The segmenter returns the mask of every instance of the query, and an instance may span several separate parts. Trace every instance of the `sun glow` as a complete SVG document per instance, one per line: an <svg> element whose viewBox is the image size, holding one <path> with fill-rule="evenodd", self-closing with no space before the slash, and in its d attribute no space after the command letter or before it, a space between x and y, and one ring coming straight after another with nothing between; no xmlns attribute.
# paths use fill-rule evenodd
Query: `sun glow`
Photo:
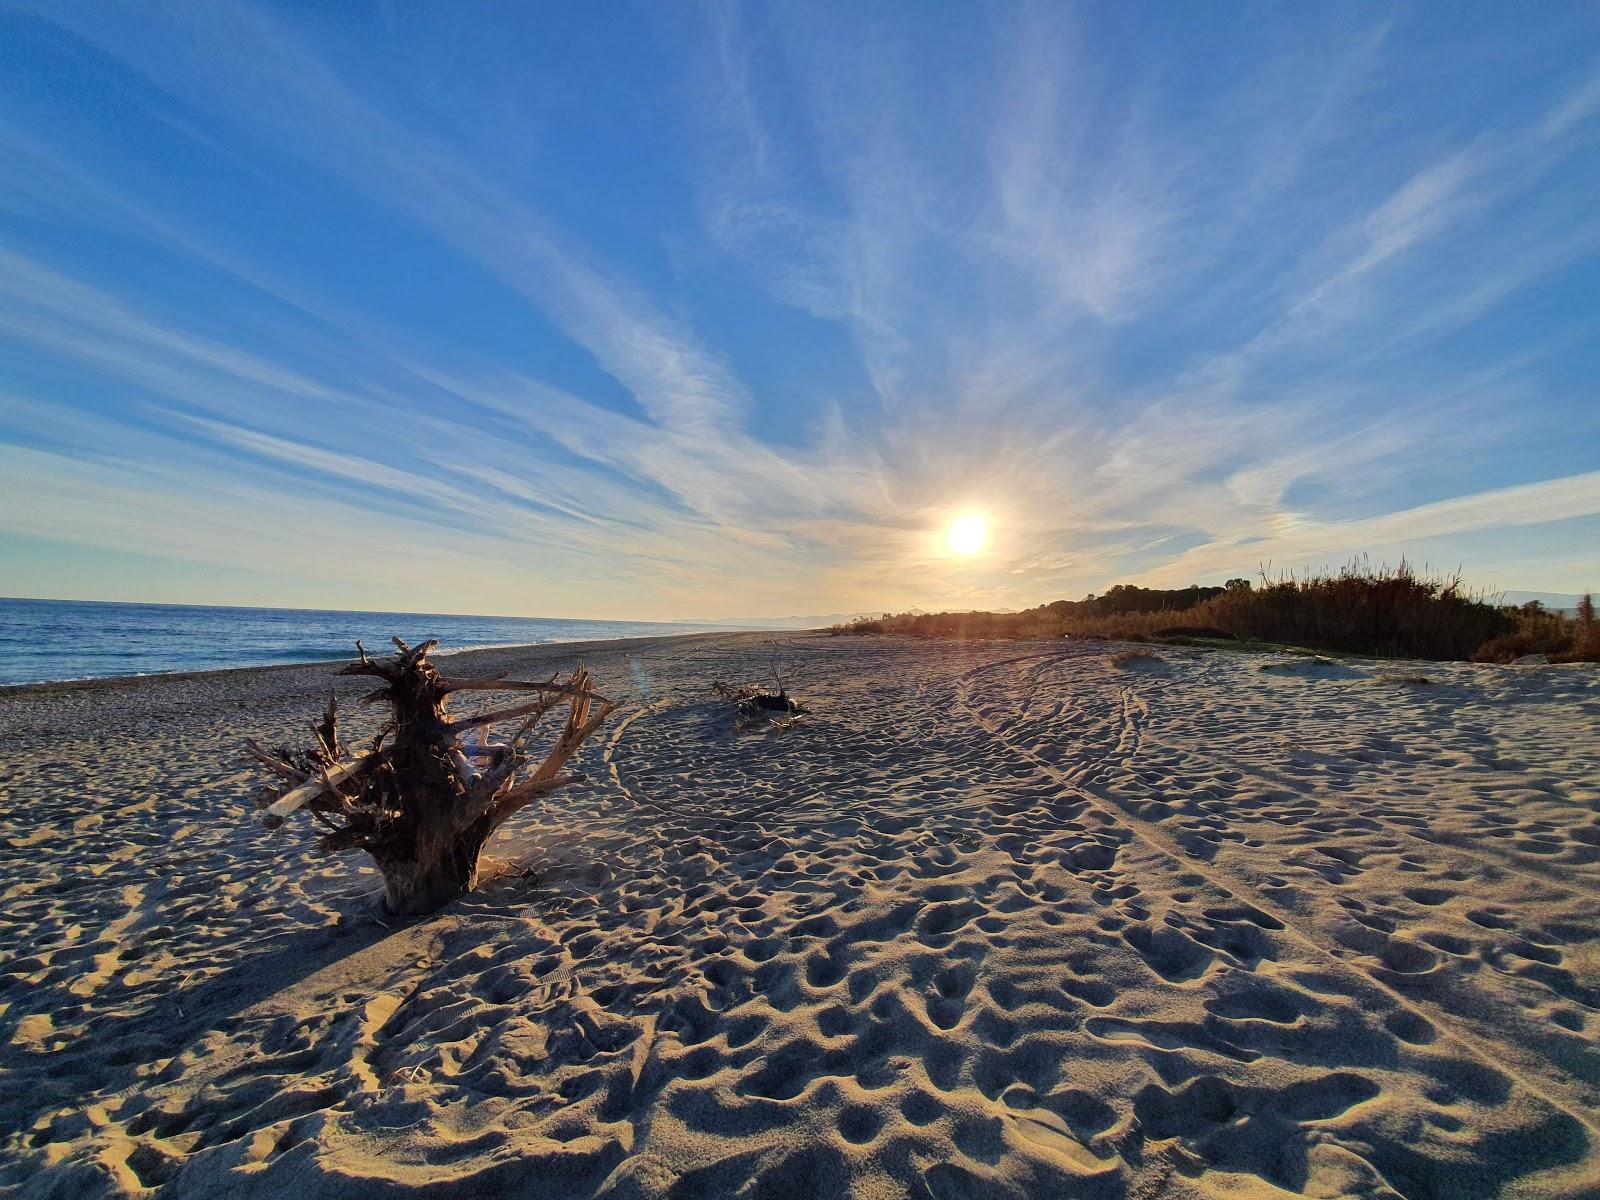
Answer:
<svg viewBox="0 0 1600 1200"><path fill-rule="evenodd" d="M960 516L951 523L946 532L945 538L948 549L957 556L970 557L983 549L988 540L988 522L981 514L969 513Z"/></svg>

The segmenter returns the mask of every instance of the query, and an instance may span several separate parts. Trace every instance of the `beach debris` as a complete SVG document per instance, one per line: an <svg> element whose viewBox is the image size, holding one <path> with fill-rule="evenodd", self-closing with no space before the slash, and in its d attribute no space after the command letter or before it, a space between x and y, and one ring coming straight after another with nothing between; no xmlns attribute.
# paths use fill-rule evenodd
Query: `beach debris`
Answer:
<svg viewBox="0 0 1600 1200"><path fill-rule="evenodd" d="M1145 650L1130 650L1117 653L1111 659L1113 666L1124 669L1161 672L1166 670L1169 664L1159 655Z"/></svg>
<svg viewBox="0 0 1600 1200"><path fill-rule="evenodd" d="M366 747L352 750L341 741L337 700L331 694L327 711L310 725L315 739L307 749L269 748L246 738L247 751L271 776L255 797L265 828L276 829L294 812L305 809L324 830L318 846L325 854L358 849L371 855L385 879L385 906L399 916L428 913L476 886L480 852L494 830L530 802L584 778L562 770L568 760L617 706L593 690L588 673L579 667L564 681L527 682L505 678L459 679L442 676L429 659L437 640L412 647L396 636L394 657L374 660L357 641L358 659L338 674L372 676L383 682L361 702L389 704L392 716ZM450 696L467 692L516 692L528 695L526 701L454 718L447 710ZM544 716L560 708L567 710L564 724L536 764L531 742ZM495 738L493 729L510 730Z"/></svg>
<svg viewBox="0 0 1600 1200"><path fill-rule="evenodd" d="M1264 662L1257 667L1258 671L1270 675L1280 675L1314 679L1347 679L1360 677L1360 672L1346 664L1321 655L1291 652L1289 657Z"/></svg>
<svg viewBox="0 0 1600 1200"><path fill-rule="evenodd" d="M735 706L735 730L759 723L773 728L786 729L800 716L809 714L809 709L788 695L786 683L780 672L773 670L776 691L768 691L757 685L730 685L717 680L712 683L712 691Z"/></svg>

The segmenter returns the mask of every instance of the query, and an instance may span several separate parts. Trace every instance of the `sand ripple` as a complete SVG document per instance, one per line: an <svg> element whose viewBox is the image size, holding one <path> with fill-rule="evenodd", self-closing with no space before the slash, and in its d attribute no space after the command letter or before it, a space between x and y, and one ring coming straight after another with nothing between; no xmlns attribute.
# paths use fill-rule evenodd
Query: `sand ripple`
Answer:
<svg viewBox="0 0 1600 1200"><path fill-rule="evenodd" d="M1332 672L1262 671L1249 655L1162 651L1160 668L1131 669L1106 647L716 636L473 655L473 666L586 664L601 677L632 681L632 707L582 764L592 782L515 821L494 849L505 869L480 892L427 922L381 924L355 859L303 862L306 833L263 834L247 822L234 728L288 736L327 680L302 668L2 696L0 882L7 961L0 976L0 1183L30 1197L56 1195L714 1197L1592 1196L1600 1159L1600 914L1600 679L1592 669L1428 668L1431 685L1398 684L1367 663ZM737 736L704 689L710 678L759 677L777 653L816 714L783 734Z"/></svg>

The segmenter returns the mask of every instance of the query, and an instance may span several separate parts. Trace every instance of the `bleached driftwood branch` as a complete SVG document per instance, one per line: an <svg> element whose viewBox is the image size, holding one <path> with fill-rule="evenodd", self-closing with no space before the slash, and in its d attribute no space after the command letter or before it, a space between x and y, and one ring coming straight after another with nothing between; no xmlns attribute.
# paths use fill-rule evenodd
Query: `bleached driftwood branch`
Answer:
<svg viewBox="0 0 1600 1200"><path fill-rule="evenodd" d="M359 773L370 768L374 760L364 750L353 760L338 762L326 768L315 778L294 788L268 805L263 816L263 826L275 829L285 817L322 794L337 795L341 786Z"/></svg>

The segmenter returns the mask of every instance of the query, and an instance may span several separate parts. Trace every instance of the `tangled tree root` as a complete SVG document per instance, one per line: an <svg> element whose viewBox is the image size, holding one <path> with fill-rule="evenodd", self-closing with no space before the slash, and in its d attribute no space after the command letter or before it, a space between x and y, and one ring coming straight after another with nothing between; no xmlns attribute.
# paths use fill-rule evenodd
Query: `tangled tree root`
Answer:
<svg viewBox="0 0 1600 1200"><path fill-rule="evenodd" d="M561 768L614 709L614 703L591 690L588 674L580 668L565 681L523 682L503 678L455 679L442 676L428 659L436 640L413 648L397 637L395 657L382 661L370 659L358 641L359 658L339 674L377 676L383 684L362 703L389 703L392 717L367 747L352 752L340 740L336 699L312 726L316 739L308 749L267 748L247 738L249 753L271 776L256 798L266 829L277 829L291 813L305 809L324 828L318 847L325 853L362 849L372 857L385 877L387 908L403 916L429 912L476 886L480 852L494 830L529 802L583 778ZM453 720L447 712L448 696L472 691L523 692L532 697L522 703ZM565 725L536 766L529 745L544 715L564 705L567 710ZM490 729L517 722L505 740L491 744Z"/></svg>

